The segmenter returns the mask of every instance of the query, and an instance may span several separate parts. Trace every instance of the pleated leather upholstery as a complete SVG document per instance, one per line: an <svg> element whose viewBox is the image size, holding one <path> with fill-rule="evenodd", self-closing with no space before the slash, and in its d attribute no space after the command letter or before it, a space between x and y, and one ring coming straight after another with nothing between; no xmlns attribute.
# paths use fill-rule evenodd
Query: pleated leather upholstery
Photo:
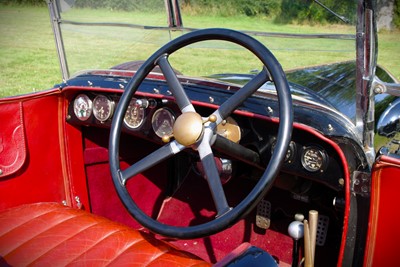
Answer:
<svg viewBox="0 0 400 267"><path fill-rule="evenodd" d="M209 266L209 264L190 254L177 249L164 242L158 240L149 235L84 211L62 206L56 203L38 203L16 207L0 213L0 266L6 265L17 266L104 266L108 265L115 266Z"/></svg>

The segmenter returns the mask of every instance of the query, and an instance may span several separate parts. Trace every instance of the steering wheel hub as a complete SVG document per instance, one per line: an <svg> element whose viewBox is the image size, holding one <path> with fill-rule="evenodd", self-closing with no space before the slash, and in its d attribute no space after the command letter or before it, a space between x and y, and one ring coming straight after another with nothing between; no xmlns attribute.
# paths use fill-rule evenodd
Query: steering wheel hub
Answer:
<svg viewBox="0 0 400 267"><path fill-rule="evenodd" d="M189 146L195 144L199 139L202 134L203 130L203 122L202 118L198 113L194 112L185 112L177 118L173 128L175 140L181 144L185 146Z"/></svg>

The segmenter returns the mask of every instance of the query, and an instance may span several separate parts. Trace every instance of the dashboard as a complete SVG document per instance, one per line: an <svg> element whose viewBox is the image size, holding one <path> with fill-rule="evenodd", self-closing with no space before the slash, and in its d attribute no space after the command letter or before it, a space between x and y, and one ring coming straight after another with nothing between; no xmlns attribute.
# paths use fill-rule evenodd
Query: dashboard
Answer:
<svg viewBox="0 0 400 267"><path fill-rule="evenodd" d="M318 136L298 127L294 127L290 144L281 171L291 176L318 182L338 191L344 187L344 173L340 158L336 151L333 147ZM161 145L169 140L172 135L175 119L181 114L173 98L163 97L155 94L154 97L143 96L137 96L131 100L124 117L123 132ZM278 126L276 122L260 117L249 116L240 112L234 114L221 124L217 130L219 134L245 147L257 152L260 156L262 166L266 166L274 150ZM120 97L120 93L98 92L92 90L88 91L80 91L74 94L68 104L67 122L73 125L88 127L110 128L115 109ZM199 103L195 106L198 113L205 117L212 113L213 109L210 105L203 105ZM246 177L256 176L255 168L244 168ZM229 154L217 153L222 159L229 158Z"/></svg>
<svg viewBox="0 0 400 267"><path fill-rule="evenodd" d="M157 143L161 141L164 136L170 136L179 110L174 103L166 99L148 98L132 98L127 108L123 122L123 131L135 135L150 139ZM73 101L70 103L68 111L68 122L75 124L89 126L94 126L110 128L112 119L117 102L118 103L120 96L116 94L104 94L89 92L84 93L80 93L74 97Z"/></svg>

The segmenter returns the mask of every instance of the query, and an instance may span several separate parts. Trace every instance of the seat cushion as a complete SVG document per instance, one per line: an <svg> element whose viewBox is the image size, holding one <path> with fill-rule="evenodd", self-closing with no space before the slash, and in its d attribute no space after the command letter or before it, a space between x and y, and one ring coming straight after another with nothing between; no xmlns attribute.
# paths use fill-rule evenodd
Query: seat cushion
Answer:
<svg viewBox="0 0 400 267"><path fill-rule="evenodd" d="M193 255L177 249L162 241L156 239L152 236L111 221L84 211L71 208L55 203L35 203L12 208L0 213L0 265L24 266L28 265L41 266L64 266L68 265L101 266L110 265L121 266L210 266L206 262Z"/></svg>

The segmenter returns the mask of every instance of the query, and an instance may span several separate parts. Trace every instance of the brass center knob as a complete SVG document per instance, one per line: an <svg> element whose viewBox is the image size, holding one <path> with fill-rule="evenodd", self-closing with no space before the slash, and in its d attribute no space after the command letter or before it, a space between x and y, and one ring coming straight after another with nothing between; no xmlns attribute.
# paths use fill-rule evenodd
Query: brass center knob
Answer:
<svg viewBox="0 0 400 267"><path fill-rule="evenodd" d="M198 113L194 112L186 112L179 116L175 122L173 129L174 134L174 138L181 144L185 146L189 146L195 143L200 137L202 133L203 129L203 124L202 117Z"/></svg>

